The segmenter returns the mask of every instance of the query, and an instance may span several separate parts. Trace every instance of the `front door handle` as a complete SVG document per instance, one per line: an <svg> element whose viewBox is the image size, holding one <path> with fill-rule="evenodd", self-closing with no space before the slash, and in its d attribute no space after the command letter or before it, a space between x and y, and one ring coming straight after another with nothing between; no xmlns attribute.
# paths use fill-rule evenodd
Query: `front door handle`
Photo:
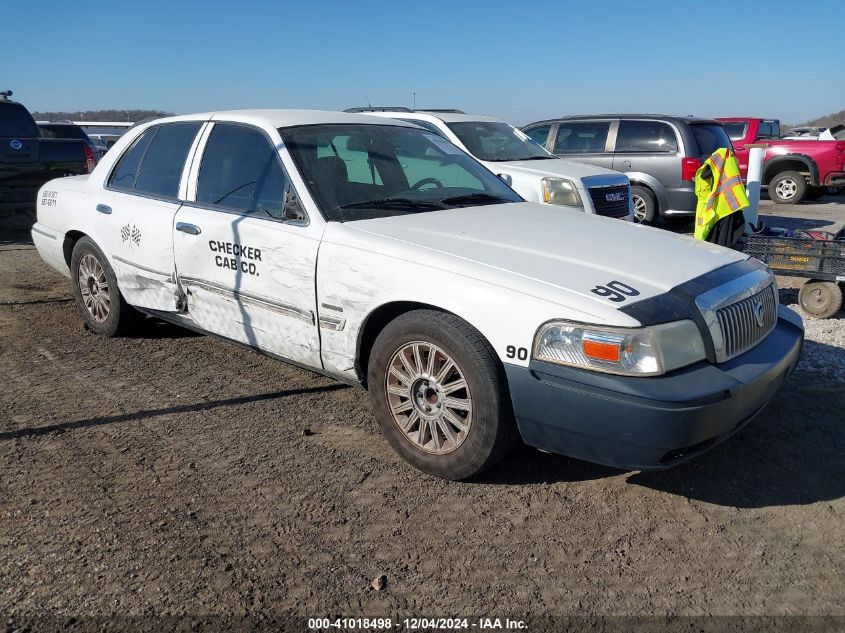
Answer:
<svg viewBox="0 0 845 633"><path fill-rule="evenodd" d="M201 229L197 226L189 223L177 222L176 225L176 230L189 234L194 235L198 235L201 233Z"/></svg>
<svg viewBox="0 0 845 633"><path fill-rule="evenodd" d="M96 210L101 213L106 214L111 214L112 210L110 206L103 204L99 204L96 206Z"/></svg>

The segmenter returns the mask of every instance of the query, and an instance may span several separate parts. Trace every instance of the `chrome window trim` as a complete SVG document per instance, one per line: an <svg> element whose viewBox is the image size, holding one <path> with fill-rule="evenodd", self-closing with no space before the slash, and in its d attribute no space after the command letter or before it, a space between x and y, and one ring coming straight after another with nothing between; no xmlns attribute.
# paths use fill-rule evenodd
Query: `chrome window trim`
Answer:
<svg viewBox="0 0 845 633"><path fill-rule="evenodd" d="M758 269L727 282L696 297L695 302L704 319L711 336L717 362L723 362L730 359L726 356L725 347L725 341L717 317L718 310L754 295L769 287L776 293L777 287L774 274L768 269Z"/></svg>

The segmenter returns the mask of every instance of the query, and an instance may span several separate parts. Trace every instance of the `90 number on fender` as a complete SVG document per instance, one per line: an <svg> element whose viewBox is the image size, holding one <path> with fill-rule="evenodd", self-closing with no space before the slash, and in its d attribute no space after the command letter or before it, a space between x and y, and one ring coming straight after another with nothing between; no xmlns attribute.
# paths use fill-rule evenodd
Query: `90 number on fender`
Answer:
<svg viewBox="0 0 845 633"><path fill-rule="evenodd" d="M634 288L622 282L613 280L603 285L597 286L591 289L591 292L599 296L604 297L613 302L624 302L627 298L637 296L641 293Z"/></svg>
<svg viewBox="0 0 845 633"><path fill-rule="evenodd" d="M522 346L518 348L512 345L508 345L506 348L506 356L509 358L516 358L519 360L527 360L528 356L528 350Z"/></svg>

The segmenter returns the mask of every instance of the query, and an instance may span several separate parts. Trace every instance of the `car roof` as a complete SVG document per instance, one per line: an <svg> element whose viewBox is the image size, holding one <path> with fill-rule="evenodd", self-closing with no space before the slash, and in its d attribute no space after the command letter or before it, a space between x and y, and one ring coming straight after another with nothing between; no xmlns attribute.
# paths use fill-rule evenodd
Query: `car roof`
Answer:
<svg viewBox="0 0 845 633"><path fill-rule="evenodd" d="M149 121L149 123L208 120L226 121L227 120L264 125L268 124L276 128L280 128L306 125L329 124L335 123L340 124L378 124L379 120L371 116L319 110L291 109L250 109L240 110L216 111L162 118ZM395 125L409 125L400 121L396 121Z"/></svg>
<svg viewBox="0 0 845 633"><path fill-rule="evenodd" d="M698 124L705 123L720 124L717 120L711 118L692 116L671 115L648 113L612 113L610 114L571 115L539 121L526 125L525 127L542 124L552 123L565 120L582 120L605 119L630 119L653 120L670 121L678 123L693 123Z"/></svg>
<svg viewBox="0 0 845 633"><path fill-rule="evenodd" d="M436 119L445 123L464 122L503 122L502 120L491 116L468 114L461 112L456 112L417 110L375 110L367 112L367 115L375 115L383 118L413 120L413 119L424 120Z"/></svg>

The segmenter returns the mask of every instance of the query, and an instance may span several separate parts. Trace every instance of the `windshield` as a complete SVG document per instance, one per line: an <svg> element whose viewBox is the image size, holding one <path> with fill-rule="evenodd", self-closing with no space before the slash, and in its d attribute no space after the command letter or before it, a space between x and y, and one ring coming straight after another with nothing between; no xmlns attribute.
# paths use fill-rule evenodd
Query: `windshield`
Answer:
<svg viewBox="0 0 845 633"><path fill-rule="evenodd" d="M552 159L556 158L523 132L503 122L459 122L446 124L474 156L480 160L496 162L508 161Z"/></svg>
<svg viewBox="0 0 845 633"><path fill-rule="evenodd" d="M278 131L326 220L343 222L404 214L436 211L460 207L523 201L520 197L501 180L447 140L430 132L412 127L371 124L328 124L283 128Z"/></svg>

